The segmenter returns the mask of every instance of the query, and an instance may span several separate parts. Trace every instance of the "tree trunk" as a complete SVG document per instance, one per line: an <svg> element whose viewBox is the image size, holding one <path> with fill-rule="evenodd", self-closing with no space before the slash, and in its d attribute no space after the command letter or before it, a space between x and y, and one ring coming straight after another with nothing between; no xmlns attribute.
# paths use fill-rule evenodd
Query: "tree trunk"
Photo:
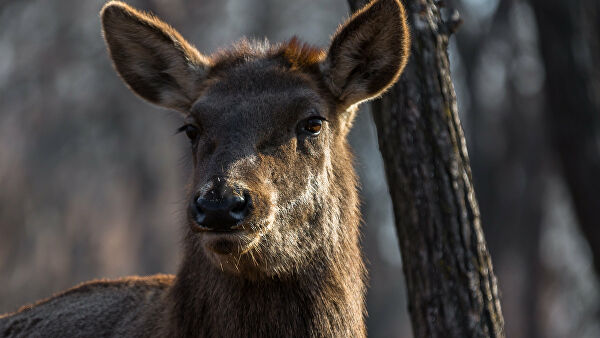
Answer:
<svg viewBox="0 0 600 338"><path fill-rule="evenodd" d="M372 103L372 111L378 132L379 145L384 161L389 188L392 199L408 292L409 308L415 337L504 337L503 322L495 277L479 220L479 211L473 188L470 167L464 138L458 115L455 93L450 76L447 49L449 34L455 23L442 21L439 10L432 0L405 0L412 33L411 59L399 82L380 99ZM348 0L352 9L360 8L366 1Z"/></svg>
<svg viewBox="0 0 600 338"><path fill-rule="evenodd" d="M531 0L537 18L540 42L546 70L547 112L549 132L554 150L561 164L564 177L570 191L577 217L582 231L590 244L596 273L600 276L600 224L597 213L600 203L600 70L597 63L600 58L600 5L597 0Z"/></svg>

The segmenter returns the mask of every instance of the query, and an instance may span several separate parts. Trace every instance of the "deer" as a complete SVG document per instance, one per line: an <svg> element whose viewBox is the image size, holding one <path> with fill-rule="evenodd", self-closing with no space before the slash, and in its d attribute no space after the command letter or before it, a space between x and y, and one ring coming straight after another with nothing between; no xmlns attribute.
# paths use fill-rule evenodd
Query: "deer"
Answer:
<svg viewBox="0 0 600 338"><path fill-rule="evenodd" d="M203 55L170 26L155 16L116 0L106 3L100 13L103 35L115 70L131 91L151 103L180 113L184 125L178 130L188 137L192 166L184 207L183 256L176 275L159 275L87 282L11 313L0 316L0 336L13 337L365 337L365 285L367 274L360 249L360 217L357 178L353 168L353 157L347 138L360 103L376 98L396 82L405 67L409 54L409 30L403 5L397 0L372 0L343 23L333 35L328 49L321 49L294 38L281 43L243 39L211 55Z"/></svg>

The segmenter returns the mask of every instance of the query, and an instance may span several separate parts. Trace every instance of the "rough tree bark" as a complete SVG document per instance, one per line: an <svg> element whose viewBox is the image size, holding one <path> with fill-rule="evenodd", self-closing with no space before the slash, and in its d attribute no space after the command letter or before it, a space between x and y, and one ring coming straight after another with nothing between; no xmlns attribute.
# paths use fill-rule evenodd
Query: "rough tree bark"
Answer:
<svg viewBox="0 0 600 338"><path fill-rule="evenodd" d="M472 184L471 172L463 133L458 116L455 93L450 76L447 49L449 35L456 27L456 21L442 21L439 9L433 0L405 0L410 21L412 41L411 59L399 82L380 99L372 103L372 112L377 127L380 150L382 154L394 210L408 292L410 314L415 337L504 337L503 321L496 280L480 224L479 211ZM353 11L365 4L366 0L348 0Z"/></svg>
<svg viewBox="0 0 600 338"><path fill-rule="evenodd" d="M596 0L531 0L537 18L541 49L546 68L547 118L552 145L562 167L563 174L572 197L576 214L582 231L590 244L596 273L600 276L600 223L597 212L600 205L600 70L597 65L600 58L600 3Z"/></svg>

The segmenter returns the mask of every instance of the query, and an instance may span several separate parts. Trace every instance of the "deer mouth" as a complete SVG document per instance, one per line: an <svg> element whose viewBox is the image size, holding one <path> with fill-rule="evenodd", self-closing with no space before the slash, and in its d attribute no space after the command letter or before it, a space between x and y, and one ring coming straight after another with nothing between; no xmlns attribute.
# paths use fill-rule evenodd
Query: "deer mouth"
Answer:
<svg viewBox="0 0 600 338"><path fill-rule="evenodd" d="M259 234L255 232L244 230L231 230L227 231L206 231L202 233L201 241L205 249L214 254L219 255L223 255L238 256L243 254L252 248L252 247L259 238Z"/></svg>
<svg viewBox="0 0 600 338"><path fill-rule="evenodd" d="M249 232L248 230L241 228L241 224L233 227L225 229L211 228L204 225L200 223L195 220L192 220L191 228L194 232L203 233L210 233L217 234L230 235L241 234L245 232Z"/></svg>

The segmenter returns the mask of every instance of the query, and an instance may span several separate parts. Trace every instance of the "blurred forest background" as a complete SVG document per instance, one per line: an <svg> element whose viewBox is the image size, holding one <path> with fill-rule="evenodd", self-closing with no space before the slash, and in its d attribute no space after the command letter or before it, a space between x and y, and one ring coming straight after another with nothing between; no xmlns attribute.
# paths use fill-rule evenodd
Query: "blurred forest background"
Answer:
<svg viewBox="0 0 600 338"><path fill-rule="evenodd" d="M98 12L105 1L42 0L20 1L0 0L0 314L89 279L177 271L185 178L189 171L186 137L173 134L180 122L178 115L148 105L128 91L111 67L101 36ZM600 337L600 291L592 252L600 250L600 221L589 212L600 206L598 183L600 172L586 158L600 158L600 72L594 62L600 61L600 5L597 0L447 0L447 15L457 8L465 22L450 44L452 70L482 215L482 222L499 282L507 337ZM243 36L280 41L295 35L311 43L326 47L330 36L349 13L345 0L314 1L242 0L130 0L129 4L154 12L176 28L207 55ZM367 325L370 337L411 337L401 259L395 234L392 211L373 123L365 105L351 135L362 185L363 243L370 273ZM572 74L578 75L576 94L563 95L554 78L567 82ZM557 61L563 68L551 69L548 60L562 47L572 57ZM583 120L570 110L570 106L592 104Z"/></svg>

